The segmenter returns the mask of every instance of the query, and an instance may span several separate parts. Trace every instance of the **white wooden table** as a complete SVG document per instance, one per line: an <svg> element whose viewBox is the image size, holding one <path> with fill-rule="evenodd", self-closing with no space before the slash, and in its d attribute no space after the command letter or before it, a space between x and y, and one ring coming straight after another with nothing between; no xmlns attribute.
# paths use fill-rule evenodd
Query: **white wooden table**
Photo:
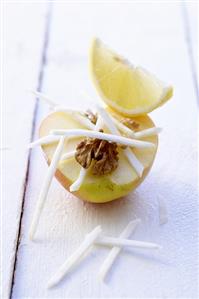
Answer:
<svg viewBox="0 0 199 299"><path fill-rule="evenodd" d="M107 298L123 297L140 298L194 298L198 297L197 282L198 255L197 248L198 229L197 224L198 213L197 190L197 147L196 143L197 127L197 100L196 58L197 48L196 41L197 5L196 1L180 2L136 2L132 1L98 2L71 1L51 3L11 2L7 1L3 5L3 40L4 52L2 101L3 105L3 147L9 147L1 151L3 156L2 169L2 203L1 207L2 219L2 298ZM54 180L42 215L35 243L28 240L28 230L38 195L47 167L39 148L27 152L26 145L37 137L39 122L50 111L46 104L37 100L28 93L28 89L38 89L56 99L61 104L87 107L86 101L80 93L86 91L95 97L94 90L88 76L87 57L89 43L91 36L98 36L113 48L127 57L136 64L141 64L174 86L174 97L169 103L151 114L157 125L163 127L158 154L151 173L140 187L127 198L103 205L93 205L82 202L68 193ZM135 235L137 239L157 242L163 246L162 250L156 253L133 250L125 250L118 259L110 273L106 284L100 281L98 275L99 268L109 250L97 247L58 287L48 291L45 284L59 266L78 246L86 234L99 223L108 234L117 236L128 222L135 217L141 218L142 222ZM169 222L159 227L157 198L160 194L165 199L169 214Z"/></svg>

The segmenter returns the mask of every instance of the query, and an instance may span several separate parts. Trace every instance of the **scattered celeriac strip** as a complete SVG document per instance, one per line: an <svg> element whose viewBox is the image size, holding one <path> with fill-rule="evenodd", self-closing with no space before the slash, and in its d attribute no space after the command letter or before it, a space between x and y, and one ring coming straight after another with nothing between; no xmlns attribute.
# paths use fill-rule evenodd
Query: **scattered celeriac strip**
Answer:
<svg viewBox="0 0 199 299"><path fill-rule="evenodd" d="M31 90L30 92L36 96L37 97L49 104L49 105L54 108L52 109L55 111L73 113L83 113L83 111L81 111L78 109L72 108L68 108L64 106L62 106L57 103L51 98L44 94L38 91L35 91Z"/></svg>
<svg viewBox="0 0 199 299"><path fill-rule="evenodd" d="M117 127L119 129L129 137L137 139L138 138L144 137L151 136L158 134L162 129L158 127L155 127L148 129L137 132L134 132L134 131L130 129L125 125L118 120L113 116L111 115L109 116ZM91 98L87 92L84 91L83 90L82 95L88 99L90 103L92 103ZM97 106L100 105L101 107L101 100L99 96L97 98L98 103ZM96 103L95 106L96 108Z"/></svg>
<svg viewBox="0 0 199 299"><path fill-rule="evenodd" d="M156 135L162 131L162 128L158 127L154 127L147 129L141 131L135 132L127 127L127 126L120 122L115 118L111 116L110 116L113 122L114 122L118 129L119 129L125 134L129 137L137 139L137 138L141 138L151 136Z"/></svg>
<svg viewBox="0 0 199 299"><path fill-rule="evenodd" d="M117 128L127 135L128 137L135 138L134 131L130 129L114 117L113 116L109 116L117 127Z"/></svg>
<svg viewBox="0 0 199 299"><path fill-rule="evenodd" d="M81 186L84 180L87 173L87 169L85 169L82 167L81 167L79 175L77 179L70 187L70 192L74 192L80 189ZM103 128L103 124L104 125L101 117L99 115L94 129L96 131L98 131Z"/></svg>
<svg viewBox="0 0 199 299"><path fill-rule="evenodd" d="M100 278L103 280L104 280L109 271L113 264L115 260L121 251L122 249L122 247L118 247L114 246L110 251L107 257L104 261L100 269L99 274ZM130 221L123 231L120 235L119 237L122 238L128 238L135 230L138 224L141 222L140 219L137 219L133 221Z"/></svg>
<svg viewBox="0 0 199 299"><path fill-rule="evenodd" d="M118 119L111 115L109 115L109 119L110 117L114 123L119 130L120 130L127 135L128 135L128 137L134 138L134 132L126 126L119 121ZM91 97L86 91L82 91L81 94L91 103L92 103L91 98ZM100 106L100 107L102 106L101 99L98 95L96 99L97 100L97 104L96 102L94 106L96 109L96 106Z"/></svg>
<svg viewBox="0 0 199 299"><path fill-rule="evenodd" d="M135 248L150 249L161 249L161 246L155 243L139 241L135 240L132 240L119 238L109 237L104 236L100 237L94 242L99 245L110 246L110 247L115 246L127 246Z"/></svg>
<svg viewBox="0 0 199 299"><path fill-rule="evenodd" d="M33 148L37 146L44 145L46 145L51 144L56 142L61 138L58 136L52 135L49 135L42 137L33 142L28 145L28 148ZM143 137L150 136L154 135L161 131L161 128L152 128L150 129L145 130L138 132L134 133L137 134L141 134L138 136L136 135L135 138L139 138ZM75 138L80 136L72 136L69 138Z"/></svg>
<svg viewBox="0 0 199 299"><path fill-rule="evenodd" d="M86 236L83 242L80 246L64 263L58 270L53 277L49 280L48 284L48 288L50 288L54 286L60 282L63 278L79 260L89 247L94 244L94 242L98 237L101 233L101 231L102 231L100 226L97 226L94 230L87 235Z"/></svg>
<svg viewBox="0 0 199 299"><path fill-rule="evenodd" d="M32 148L37 147L35 146L48 145L54 143L55 143L60 140L60 134L59 136L53 135L47 135L45 136L40 138L29 144L27 148L29 149ZM69 140L70 139L75 139L80 137L78 136L71 136L67 139Z"/></svg>
<svg viewBox="0 0 199 299"><path fill-rule="evenodd" d="M137 132L134 132L126 126L120 122L115 118L112 116L110 116L110 117L119 129L124 132L128 136L132 138L141 138L149 136L155 135L161 132L162 128L156 127L151 128ZM46 102L50 105L54 107L54 111L58 111L63 112L73 113L74 115L77 119L78 121L79 114L77 117L75 116L79 113L83 113L83 111L77 109L71 108L67 108L63 106L61 106L56 103L50 98L44 94L40 92L36 91L31 91L33 94ZM82 119L79 118L79 121L86 126L88 125L88 128L90 128L94 129L94 124L93 126L92 122L90 126L89 122L90 121L86 122Z"/></svg>
<svg viewBox="0 0 199 299"><path fill-rule="evenodd" d="M150 136L156 135L162 131L162 128L158 127L154 127L147 129L137 132L134 133L134 137L136 138L140 138Z"/></svg>
<svg viewBox="0 0 199 299"><path fill-rule="evenodd" d="M95 130L95 125L87 118L82 115L84 113L81 111L73 111L73 110L62 107L61 108L57 107L55 107L54 111L63 112L67 112L72 114L74 118L80 122L83 125L89 129L94 130ZM115 118L110 116L110 117L119 129L121 129L124 133L128 134L128 137L134 138L134 132L130 129L121 123L116 119Z"/></svg>
<svg viewBox="0 0 199 299"><path fill-rule="evenodd" d="M53 110L56 112L64 112L72 114L79 113L77 114L82 114L86 113L82 110L77 109L72 107L71 108L60 105L56 105L58 106L55 106Z"/></svg>
<svg viewBox="0 0 199 299"><path fill-rule="evenodd" d="M134 168L140 178L142 175L144 170L144 166L143 165L138 159L135 154L134 154L130 148L127 148L122 151L125 153L125 154L129 162L133 168Z"/></svg>
<svg viewBox="0 0 199 299"><path fill-rule="evenodd" d="M82 167L81 166L80 172L78 177L70 187L70 192L74 192L80 189L80 188L87 173L87 169L86 169Z"/></svg>
<svg viewBox="0 0 199 299"><path fill-rule="evenodd" d="M55 100L53 100L44 94L38 91L31 90L29 91L37 97L43 100L51 106L54 107L58 105L53 101Z"/></svg>
<svg viewBox="0 0 199 299"><path fill-rule="evenodd" d="M72 151L66 153L62 155L61 160L62 161L63 161L75 156L76 150Z"/></svg>
<svg viewBox="0 0 199 299"><path fill-rule="evenodd" d="M42 137L33 142L28 145L28 148L31 148L42 145L46 145L54 143L60 140L60 136L51 135L47 135L47 136Z"/></svg>
<svg viewBox="0 0 199 299"><path fill-rule="evenodd" d="M59 135L68 137L72 136L81 137L83 136L92 138L96 138L112 142L116 142L116 143L132 147L141 148L149 148L154 147L154 144L150 142L137 140L130 139L122 136L118 136L116 135L98 132L89 130L77 129L68 129L70 130L62 129L59 129L55 130L51 130L51 132L50 133L54 135Z"/></svg>
<svg viewBox="0 0 199 299"><path fill-rule="evenodd" d="M162 225L168 222L168 214L166 204L164 199L160 196L157 197L159 212L159 224Z"/></svg>
<svg viewBox="0 0 199 299"><path fill-rule="evenodd" d="M74 112L73 116L79 123L89 129L93 130L95 129L95 125L86 117L84 117L84 116L77 113L75 114Z"/></svg>
<svg viewBox="0 0 199 299"><path fill-rule="evenodd" d="M95 125L85 116L83 116L83 112L74 110L72 109L63 108L55 107L54 111L59 112L65 112L71 114L75 120L76 120L82 125L89 129L94 130Z"/></svg>
<svg viewBox="0 0 199 299"><path fill-rule="evenodd" d="M144 170L144 166L142 164L131 150L131 149L128 148L124 150L124 154L125 154L128 160L132 167L136 170L137 174L141 177ZM97 105L97 110L99 114L103 119L105 123L106 127L107 126L111 133L122 137L119 131L116 127L112 120L109 116L105 109L100 106Z"/></svg>
<svg viewBox="0 0 199 299"><path fill-rule="evenodd" d="M45 201L48 193L51 182L57 167L59 161L61 156L65 141L65 137L61 137L53 156L51 163L48 169L47 175L45 179L38 199L33 217L32 223L30 229L29 235L30 239L33 239L39 220L42 210L44 206Z"/></svg>

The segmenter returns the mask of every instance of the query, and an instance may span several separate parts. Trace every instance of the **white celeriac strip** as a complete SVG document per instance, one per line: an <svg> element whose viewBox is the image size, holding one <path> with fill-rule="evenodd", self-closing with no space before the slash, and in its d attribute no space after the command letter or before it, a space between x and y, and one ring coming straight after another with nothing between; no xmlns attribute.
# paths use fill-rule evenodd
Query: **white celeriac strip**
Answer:
<svg viewBox="0 0 199 299"><path fill-rule="evenodd" d="M135 248L150 249L161 249L161 246L155 243L139 241L135 240L131 240L127 239L110 237L104 236L102 236L96 240L96 244L106 246L111 246L109 247L116 246L126 246Z"/></svg>
<svg viewBox="0 0 199 299"><path fill-rule="evenodd" d="M139 138L156 135L157 134L163 129L156 127L155 127L148 129L137 132L135 132L127 127L127 126L123 124L113 116L111 115L108 117L111 118L114 123L117 127L119 129L129 137L134 138ZM88 93L84 91L83 93L82 91L82 95L85 97L92 103L91 100L91 98ZM99 96L97 99L99 104L94 105L96 106L101 105L101 100Z"/></svg>
<svg viewBox="0 0 199 299"><path fill-rule="evenodd" d="M116 142L116 143L132 147L141 148L149 148L154 147L154 144L150 142L143 141L130 139L122 136L118 136L116 135L103 133L94 131L79 129L68 130L64 129L58 129L56 130L51 130L51 132L50 133L54 135L59 135L68 137L72 136L81 137L83 136L92 138L96 138L112 142Z"/></svg>
<svg viewBox="0 0 199 299"><path fill-rule="evenodd" d="M63 161L75 156L76 150L72 151L66 153L62 155L61 160L62 161Z"/></svg>
<svg viewBox="0 0 199 299"><path fill-rule="evenodd" d="M40 92L36 91L31 91L34 95L48 103L50 106L54 107L54 111L72 113L77 120L79 119L80 122L89 128L95 129L94 128L94 126L91 122L91 125L87 122L82 119L80 120L79 114L84 112L78 109L64 107L59 105L52 99L46 95ZM110 117L117 127L119 129L128 136L132 138L140 138L155 135L161 132L162 128L156 127L151 128L137 132L134 132L115 118L112 116L110 116Z"/></svg>
<svg viewBox="0 0 199 299"><path fill-rule="evenodd" d="M134 154L130 148L127 148L122 151L125 153L125 154L128 160L131 165L135 170L139 177L141 177L143 173L144 169L144 168L143 164L139 161L135 154Z"/></svg>
<svg viewBox="0 0 199 299"><path fill-rule="evenodd" d="M79 113L77 114L82 114L86 113L82 110L77 109L72 107L71 108L60 105L56 105L58 106L55 106L53 110L56 112L64 112L72 114Z"/></svg>
<svg viewBox="0 0 199 299"><path fill-rule="evenodd" d="M31 148L42 145L46 145L54 143L60 140L60 136L51 135L47 135L47 136L42 137L33 142L28 145L28 148Z"/></svg>
<svg viewBox="0 0 199 299"><path fill-rule="evenodd" d="M132 167L136 170L137 174L141 177L144 170L144 166L142 164L137 158L133 152L128 148L127 148L123 151ZM97 106L97 110L99 114L100 114L104 121L106 126L107 126L111 133L122 137L119 131L116 127L112 120L109 116L105 109L99 106Z"/></svg>
<svg viewBox="0 0 199 299"><path fill-rule="evenodd" d="M117 257L121 251L122 249L122 247L117 246L114 246L109 253L107 257L104 261L100 269L99 274L100 278L103 280L104 280L109 271ZM123 231L120 235L119 238L128 238L135 230L137 226L141 221L140 219L137 219L133 221L130 221Z"/></svg>
<svg viewBox="0 0 199 299"><path fill-rule="evenodd" d="M30 92L33 94L37 97L44 101L53 108L54 111L62 112L75 113L83 113L83 111L81 111L78 109L73 108L69 108L62 106L57 103L51 98L43 93L39 92L40 91L35 91L31 90Z"/></svg>
<svg viewBox="0 0 199 299"><path fill-rule="evenodd" d="M70 186L70 190L71 192L75 192L75 191L79 190L84 180L88 170L83 168L84 167L81 167L79 175L76 181ZM98 131L103 128L103 122L101 117L99 115L94 129L96 131Z"/></svg>
<svg viewBox="0 0 199 299"><path fill-rule="evenodd" d="M95 126L87 117L77 113L74 113L73 116L79 123L89 129L94 130L95 128Z"/></svg>
<svg viewBox="0 0 199 299"><path fill-rule="evenodd" d="M42 137L33 142L28 145L28 148L33 148L37 146L44 145L52 144L53 143L57 142L60 138L60 136L52 135L49 135ZM163 129L160 128L153 128L145 130L135 133L136 134L140 133L140 136L135 136L135 138L139 138L144 137L155 135ZM74 136L74 138L78 137L79 136ZM69 137L72 138L73 138L73 136ZM7 148L5 149L9 149L11 148ZM149 131L150 129L150 133Z"/></svg>
<svg viewBox="0 0 199 299"><path fill-rule="evenodd" d="M44 145L52 144L53 143L57 142L60 138L59 136L53 135L49 135L42 137L33 142L28 145L28 148L33 148L37 146ZM135 134L135 138L139 138L144 137L155 135L160 132L163 129L155 127L153 128L147 129L139 132L133 133ZM72 136L69 138L76 138L79 136ZM137 135L138 134L140 135Z"/></svg>
<svg viewBox="0 0 199 299"><path fill-rule="evenodd" d="M162 131L162 128L158 127L155 127L147 129L137 132L135 132L134 135L135 138L140 138L150 136L156 135Z"/></svg>
<svg viewBox="0 0 199 299"><path fill-rule="evenodd" d="M51 98L43 93L42 93L38 91L31 90L30 92L45 102L52 107L53 107L53 110L56 111L72 113L83 113L83 111L78 110L80 109L70 108L64 107L60 105Z"/></svg>
<svg viewBox="0 0 199 299"><path fill-rule="evenodd" d="M135 132L127 127L127 126L123 124L115 118L111 116L110 117L117 127L120 130L129 137L137 139L150 136L156 135L162 131L162 128L158 127L154 127L137 132Z"/></svg>
<svg viewBox="0 0 199 299"><path fill-rule="evenodd" d="M76 113L84 113L84 111L78 110L80 109L66 107L62 105L61 105L54 101L55 100L51 98L43 93L42 93L38 91L30 90L30 92L48 104L52 107L53 107L54 112L55 111L61 112Z"/></svg>
<svg viewBox="0 0 199 299"><path fill-rule="evenodd" d="M30 239L33 239L39 220L46 198L47 197L51 182L57 167L59 161L61 156L65 141L65 137L61 137L53 156L51 163L48 169L47 175L45 179L38 199L33 217L32 223L30 228L29 235Z"/></svg>
<svg viewBox="0 0 199 299"><path fill-rule="evenodd" d="M47 145L55 143L60 140L60 135L47 135L45 136L40 138L29 144L27 148L28 149L36 147L36 146ZM78 136L71 136L67 139L69 140L70 139L75 139L80 137Z"/></svg>
<svg viewBox="0 0 199 299"><path fill-rule="evenodd" d="M89 129L94 130L95 126L87 117L82 114L85 112L79 111L74 110L61 107L56 107L55 106L54 111L59 112L63 112L71 114L75 120L76 120L82 125Z"/></svg>
<svg viewBox="0 0 199 299"><path fill-rule="evenodd" d="M127 127L127 126L123 124L118 120L114 117L109 115L109 119L110 117L118 129L122 131L123 133L127 135L127 137L138 139L139 138L156 135L156 134L160 133L162 129L158 127L155 127L144 130L137 132L135 132ZM55 108L54 106L54 111L60 112L64 112L72 114L74 118L80 122L83 125L92 130L94 130L94 126L96 126L90 122L87 118L82 115L84 112L79 110L76 110L68 108L61 106L56 106Z"/></svg>
<svg viewBox="0 0 199 299"><path fill-rule="evenodd" d="M71 269L80 259L82 256L90 246L94 244L95 240L98 238L101 233L102 230L100 226L97 226L95 229L86 236L83 242L80 246L64 263L58 270L53 277L49 280L48 284L48 288L50 288L54 286L59 283L62 279Z"/></svg>
<svg viewBox="0 0 199 299"><path fill-rule="evenodd" d="M118 120L112 116L109 116L112 120L118 129L120 130L128 136L128 137L135 138L134 131L130 129L126 126L123 124Z"/></svg>
<svg viewBox="0 0 199 299"><path fill-rule="evenodd" d="M159 224L162 225L168 222L168 214L166 205L165 201L162 197L158 195L157 199L158 203L159 213Z"/></svg>
<svg viewBox="0 0 199 299"><path fill-rule="evenodd" d="M94 129L94 124L91 123L87 118L79 114L81 113L83 114L84 112L74 108L67 108L59 105L54 102L54 100L53 100L44 94L40 92L36 91L31 91L33 94L46 102L51 106L55 108L53 110L57 112L64 112L72 114L77 121L81 124L85 126L90 129Z"/></svg>
<svg viewBox="0 0 199 299"><path fill-rule="evenodd" d="M42 93L38 91L31 90L30 92L36 96L37 97L49 104L52 108L53 107L57 106L57 103L54 102L54 100Z"/></svg>
<svg viewBox="0 0 199 299"><path fill-rule="evenodd" d="M86 169L82 167L81 166L80 172L78 177L70 187L69 190L70 188L70 192L74 192L80 189L81 186L84 180L87 173L87 169Z"/></svg>

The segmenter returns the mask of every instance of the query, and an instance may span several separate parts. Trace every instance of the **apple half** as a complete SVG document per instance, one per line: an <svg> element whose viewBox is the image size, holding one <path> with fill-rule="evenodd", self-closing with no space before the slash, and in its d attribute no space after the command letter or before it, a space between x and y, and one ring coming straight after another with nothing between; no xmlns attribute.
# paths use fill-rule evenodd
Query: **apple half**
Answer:
<svg viewBox="0 0 199 299"><path fill-rule="evenodd" d="M129 163L121 148L119 148L119 156L118 167L111 173L107 175L97 176L92 174L89 169L88 172L83 183L78 191L73 192L74 195L83 200L96 203L104 203L123 197L136 188L144 179L148 173L153 163L157 151L158 143L158 138L157 134L152 136L144 137L143 140L152 142L155 146L150 148L133 148L133 152L143 165L144 167L144 171L142 177L139 177L136 172ZM50 114L42 121L39 132L40 137L43 137L49 134L52 129L87 129L82 125L80 125L78 121L73 118L68 112L54 112ZM78 178L81 166L75 159L75 156L64 161L60 161L57 169L55 175L57 179L68 192L71 184ZM139 131L153 127L155 126L149 116L145 115L144 116L134 117L132 119L139 123ZM57 142L41 146L48 164L51 162L52 157L57 145ZM67 140L64 147L63 154L75 150L77 145L85 137L79 138L80 137ZM124 117L114 112L109 109L109 113L113 114L119 120Z"/></svg>

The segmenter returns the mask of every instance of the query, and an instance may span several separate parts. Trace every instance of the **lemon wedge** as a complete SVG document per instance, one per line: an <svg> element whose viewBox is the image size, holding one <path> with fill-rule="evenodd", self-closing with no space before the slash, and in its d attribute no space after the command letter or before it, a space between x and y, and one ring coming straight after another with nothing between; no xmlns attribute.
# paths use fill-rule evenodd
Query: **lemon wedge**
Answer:
<svg viewBox="0 0 199 299"><path fill-rule="evenodd" d="M115 53L104 45L99 39L95 38L92 42L90 53L90 70L93 81L99 94L106 104L116 111L126 116L132 116L145 114L150 112L163 104L172 97L173 92L173 88L169 86L141 67L134 67L131 63L121 56Z"/></svg>

